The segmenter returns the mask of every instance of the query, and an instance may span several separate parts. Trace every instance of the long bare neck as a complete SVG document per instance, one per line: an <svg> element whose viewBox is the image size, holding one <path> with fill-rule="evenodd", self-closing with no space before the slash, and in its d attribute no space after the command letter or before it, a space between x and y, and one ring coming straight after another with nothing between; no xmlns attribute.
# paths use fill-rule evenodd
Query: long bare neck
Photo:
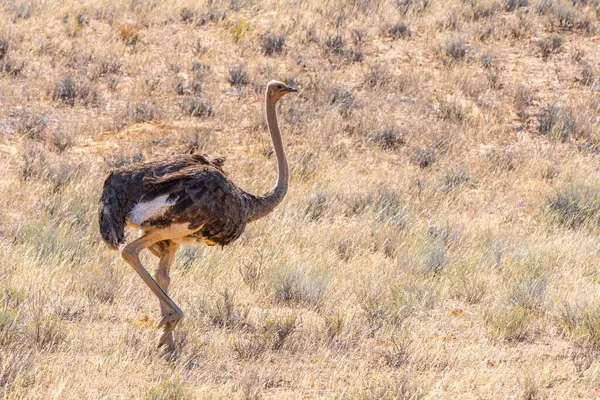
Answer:
<svg viewBox="0 0 600 400"><path fill-rule="evenodd" d="M271 97L267 91L266 98L266 112L267 122L278 165L278 177L277 184L268 192L261 196L255 196L248 193L246 197L247 221L253 221L263 217L270 213L283 199L287 192L289 181L289 169L282 141L277 119L276 106L276 100Z"/></svg>

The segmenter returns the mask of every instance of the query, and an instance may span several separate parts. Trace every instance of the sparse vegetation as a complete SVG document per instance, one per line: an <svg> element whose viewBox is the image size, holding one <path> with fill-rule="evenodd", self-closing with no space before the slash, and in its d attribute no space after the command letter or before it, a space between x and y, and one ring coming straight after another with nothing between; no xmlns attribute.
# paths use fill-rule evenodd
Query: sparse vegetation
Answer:
<svg viewBox="0 0 600 400"><path fill-rule="evenodd" d="M278 54L282 53L285 42L285 37L280 35L272 34L266 34L262 36L261 44L263 51L264 55L271 55Z"/></svg>
<svg viewBox="0 0 600 400"><path fill-rule="evenodd" d="M600 110L599 20L598 1L538 0L390 0L260 2L248 0L181 2L134 0L106 3L10 0L0 7L0 255L0 399L59 398L358 398L595 398L600 352L598 241L600 222L599 120ZM185 313L174 334L179 351L165 358L157 348L159 305L135 273L101 243L97 221L98 193L110 170L179 153L225 156L224 171L250 193L266 193L278 179L263 110L264 84L273 78L300 89L277 105L291 179L285 200L267 217L250 224L234 246L182 246L171 268L169 293ZM144 250L140 255L152 275L158 258ZM127 228L127 239L135 239L137 231Z"/></svg>

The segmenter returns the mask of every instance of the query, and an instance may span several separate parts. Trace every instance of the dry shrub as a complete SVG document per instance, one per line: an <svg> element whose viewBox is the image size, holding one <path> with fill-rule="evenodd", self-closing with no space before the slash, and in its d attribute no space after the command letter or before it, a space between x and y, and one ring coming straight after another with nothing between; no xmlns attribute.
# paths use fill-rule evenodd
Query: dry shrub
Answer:
<svg viewBox="0 0 600 400"><path fill-rule="evenodd" d="M56 81L54 87L51 91L51 96L54 101L59 101L70 106L80 105L87 106L94 106L98 104L99 98L99 93L93 88L83 79L79 78L77 79L70 76L64 78Z"/></svg>
<svg viewBox="0 0 600 400"><path fill-rule="evenodd" d="M246 85L250 82L248 74L243 64L236 64L229 67L228 78L228 82L233 86L239 87L240 86Z"/></svg>
<svg viewBox="0 0 600 400"><path fill-rule="evenodd" d="M268 33L261 36L261 45L264 55L268 56L276 54L280 54L283 52L283 48L285 43L285 37L281 35L272 34Z"/></svg>
<svg viewBox="0 0 600 400"><path fill-rule="evenodd" d="M213 106L211 102L199 96L185 96L180 104L181 109L184 114L194 117L202 118L214 116Z"/></svg>
<svg viewBox="0 0 600 400"><path fill-rule="evenodd" d="M126 105L125 121L131 123L131 122L136 123L147 122L156 120L160 119L160 114L158 110L157 106L152 103L148 102L143 102L145 103L129 104Z"/></svg>
<svg viewBox="0 0 600 400"><path fill-rule="evenodd" d="M400 368L409 362L409 351L410 341L406 333L398 338L394 337L390 338L391 346L387 346L379 352L378 356L383 364L386 366L394 368Z"/></svg>
<svg viewBox="0 0 600 400"><path fill-rule="evenodd" d="M422 169L429 167L437 161L437 154L436 149L432 147L426 148L417 148L414 152L410 159L412 163L418 165Z"/></svg>
<svg viewBox="0 0 600 400"><path fill-rule="evenodd" d="M327 38L323 44L325 49L327 53L335 55L339 55L343 54L345 46L345 41L341 35L332 35Z"/></svg>
<svg viewBox="0 0 600 400"><path fill-rule="evenodd" d="M441 185L441 189L448 192L455 190L459 188L472 185L472 179L465 165L459 165L454 167L447 170L444 174Z"/></svg>
<svg viewBox="0 0 600 400"><path fill-rule="evenodd" d="M373 90L381 88L388 84L391 80L391 76L387 67L383 65L374 65L369 67L365 74L364 81L365 86Z"/></svg>
<svg viewBox="0 0 600 400"><path fill-rule="evenodd" d="M308 271L304 268L296 267L289 264L283 264L270 271L269 282L269 288L272 292L275 301L280 303L293 305L296 304L304 306L311 309L319 309L323 306L330 284L330 279L327 275L314 271Z"/></svg>
<svg viewBox="0 0 600 400"><path fill-rule="evenodd" d="M562 50L563 40L560 36L555 35L553 36L547 37L537 42L540 52L541 57L545 61L547 61L551 54L558 54Z"/></svg>
<svg viewBox="0 0 600 400"><path fill-rule="evenodd" d="M464 42L462 38L456 38L458 39L450 40L446 41L445 46L436 48L436 52L446 66L451 66L465 59L470 48Z"/></svg>

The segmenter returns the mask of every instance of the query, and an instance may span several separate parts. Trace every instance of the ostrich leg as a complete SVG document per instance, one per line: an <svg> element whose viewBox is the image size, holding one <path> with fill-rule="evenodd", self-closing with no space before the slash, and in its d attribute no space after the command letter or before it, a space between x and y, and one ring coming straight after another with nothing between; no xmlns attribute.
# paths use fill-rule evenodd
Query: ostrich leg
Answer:
<svg viewBox="0 0 600 400"><path fill-rule="evenodd" d="M132 242L126 245L122 252L122 256L125 261L130 264L159 300L161 304L161 309L165 308L165 314L159 323L158 327L164 327L165 331L163 334L164 337L168 336L168 333L172 332L176 325L183 316L183 313L177 305L167 294L152 277L140 262L139 257L139 253L145 249L160 241L179 238L192 234L195 231L188 229L188 224L175 224L165 228L157 229L149 232Z"/></svg>
<svg viewBox="0 0 600 400"><path fill-rule="evenodd" d="M168 288L170 281L170 267L174 259L176 252L180 246L171 241L166 241L165 244L164 249L160 257L159 266L155 274L155 279L164 292L168 294ZM166 351L171 352L175 350L175 346L173 336L173 329L170 325L173 323L169 323L163 326L164 331L159 341L159 347L166 346ZM166 318L169 314L169 310L164 303L160 302L162 318Z"/></svg>

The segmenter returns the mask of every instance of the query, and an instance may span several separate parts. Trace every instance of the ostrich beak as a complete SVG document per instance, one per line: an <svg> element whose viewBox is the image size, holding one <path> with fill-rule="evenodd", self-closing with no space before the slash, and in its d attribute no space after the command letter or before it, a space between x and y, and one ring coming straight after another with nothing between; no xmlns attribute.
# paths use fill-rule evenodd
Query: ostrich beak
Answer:
<svg viewBox="0 0 600 400"><path fill-rule="evenodd" d="M295 88L289 87L287 87L283 90L287 93L297 92L299 91Z"/></svg>

